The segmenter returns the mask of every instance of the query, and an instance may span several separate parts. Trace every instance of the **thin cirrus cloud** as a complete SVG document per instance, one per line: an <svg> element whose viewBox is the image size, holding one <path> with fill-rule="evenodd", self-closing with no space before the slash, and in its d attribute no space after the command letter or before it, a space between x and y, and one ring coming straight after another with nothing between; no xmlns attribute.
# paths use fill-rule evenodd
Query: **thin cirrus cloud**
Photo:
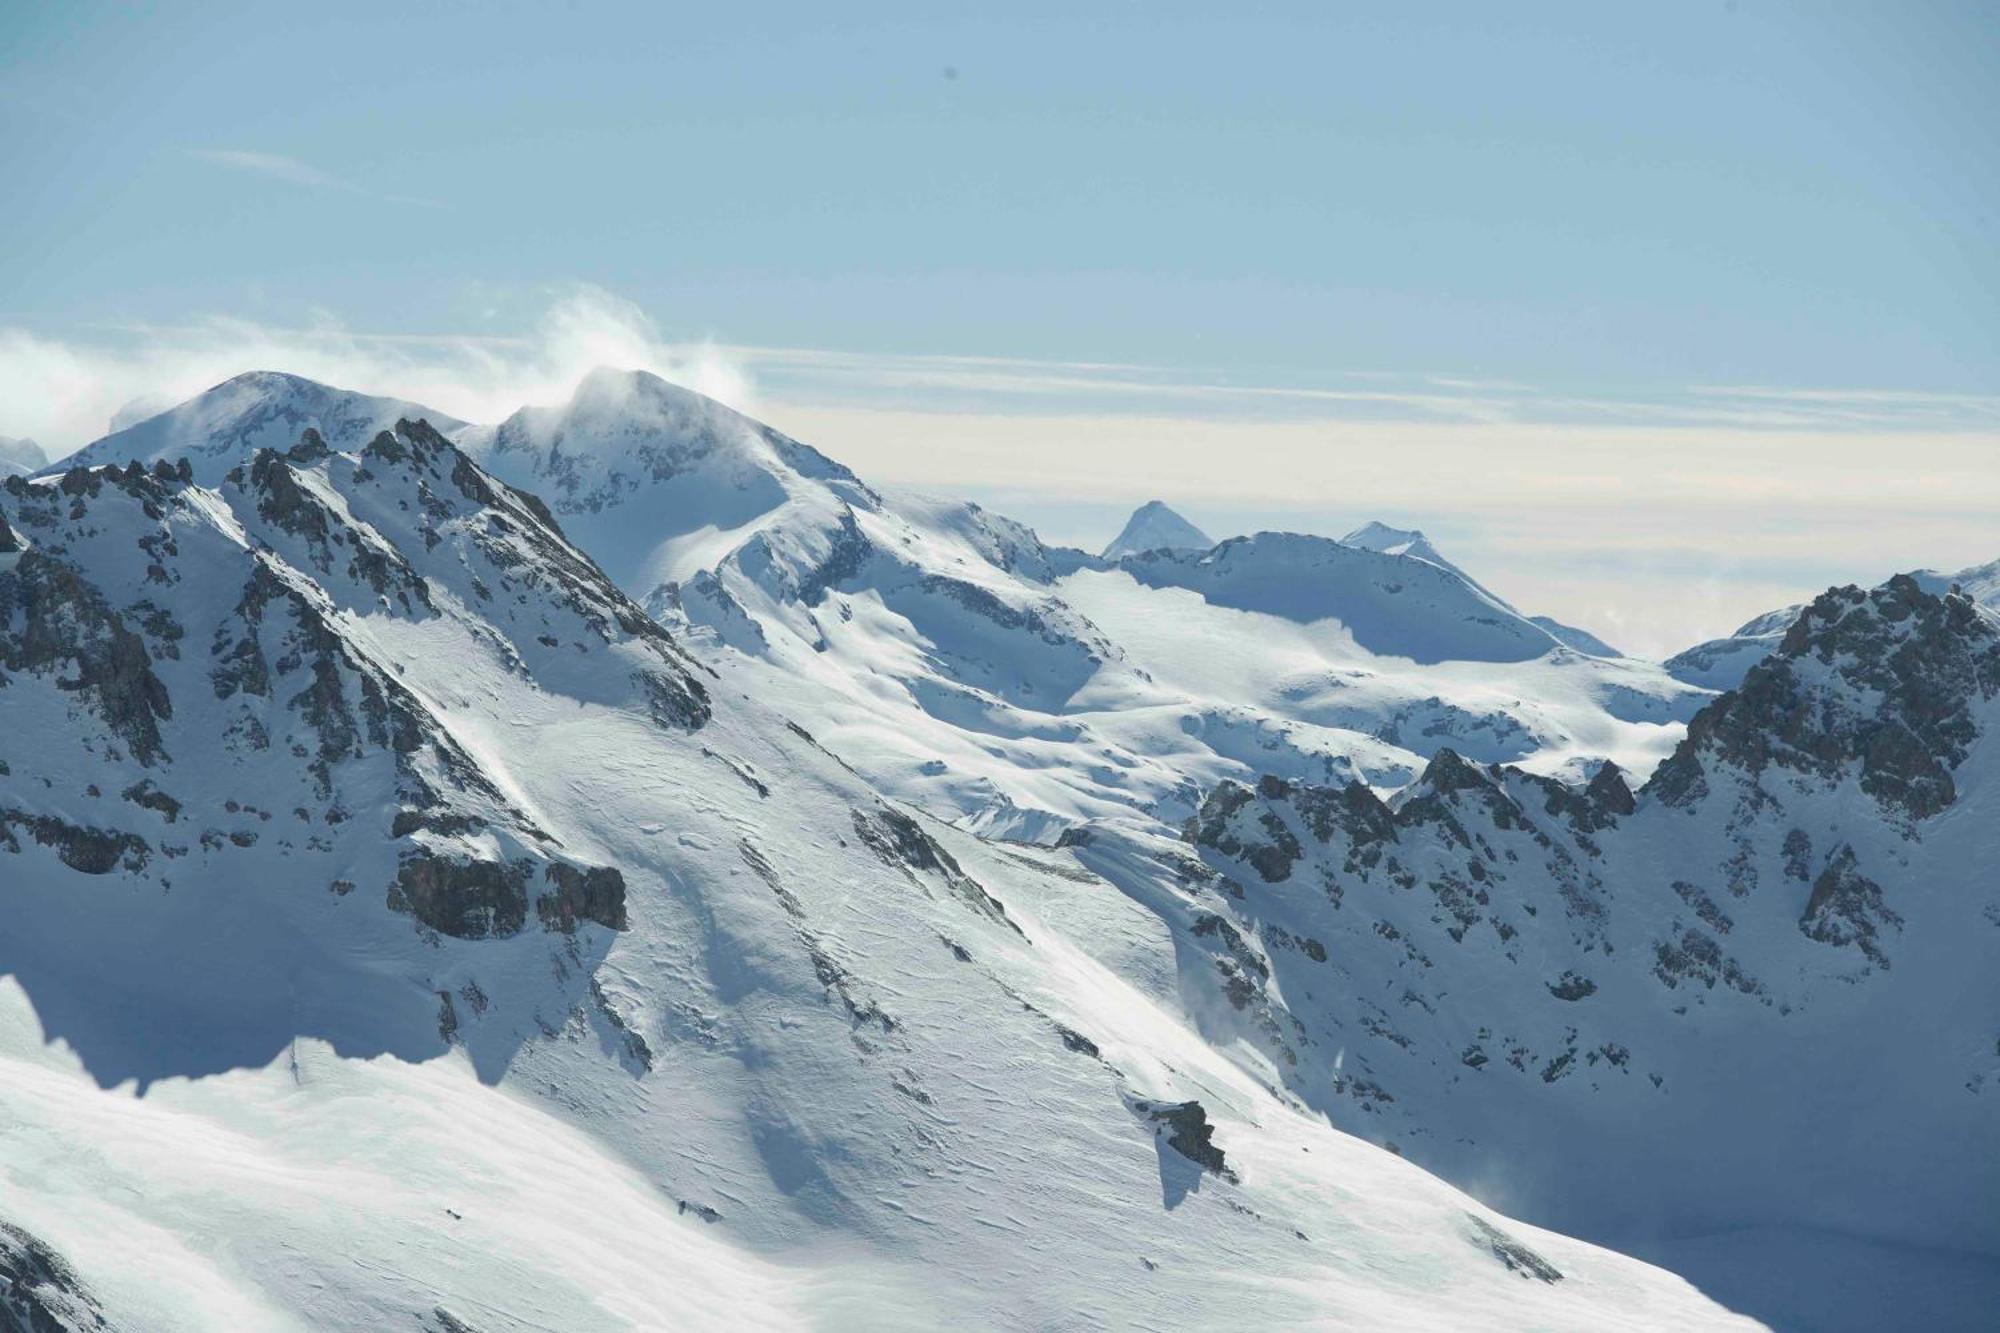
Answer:
<svg viewBox="0 0 2000 1333"><path fill-rule="evenodd" d="M331 191L372 197L388 202L430 208L441 207L439 201L408 195L376 191L334 175L293 157L269 152L230 148L204 148L189 150L191 156L216 166L310 189Z"/></svg>
<svg viewBox="0 0 2000 1333"><path fill-rule="evenodd" d="M524 332L473 334L356 331L327 314L300 328L218 317L175 326L90 327L60 335L0 326L0 435L35 437L56 458L104 434L112 417L170 405L247 369L286 370L339 386L402 397L469 421L497 421L524 403L557 403L596 365L645 368L748 411L821 448L875 481L979 498L1062 541L1099 546L1138 501L1164 497L1216 535L1273 527L1338 535L1372 518L1426 529L1458 561L1519 605L1599 631L1629 650L1665 653L1839 581L1874 581L1899 568L1971 566L2000 554L1991 515L2000 510L2000 399L1870 388L1699 386L1647 393L1583 393L1434 372L1338 371L1309 382L1233 382L1208 372L1125 363L692 343L667 338L635 303L583 285L551 294L541 318ZM312 188L345 188L300 162L231 164Z"/></svg>

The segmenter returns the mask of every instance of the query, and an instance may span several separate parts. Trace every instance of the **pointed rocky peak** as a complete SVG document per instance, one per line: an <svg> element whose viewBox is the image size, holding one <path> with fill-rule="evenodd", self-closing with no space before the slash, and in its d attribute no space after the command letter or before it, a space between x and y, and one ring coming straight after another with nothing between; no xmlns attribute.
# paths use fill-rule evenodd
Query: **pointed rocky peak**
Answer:
<svg viewBox="0 0 2000 1333"><path fill-rule="evenodd" d="M1466 759L1449 747L1436 751L1418 780L1417 789L1440 793L1452 793L1466 790L1493 788L1493 779L1477 765Z"/></svg>
<svg viewBox="0 0 2000 1333"><path fill-rule="evenodd" d="M404 400L356 393L283 372L253 371L232 378L160 414L102 438L69 458L71 465L95 466L129 461L189 461L198 479L208 485L264 447L282 452L294 446L305 429L314 429L328 448L339 451L356 449L401 418L424 418L448 431L465 425L455 418Z"/></svg>
<svg viewBox="0 0 2000 1333"><path fill-rule="evenodd" d="M1636 808L1635 797L1620 768L1608 759L1598 769L1585 788L1585 795L1599 811L1620 816L1632 814Z"/></svg>
<svg viewBox="0 0 2000 1333"><path fill-rule="evenodd" d="M1134 511L1121 532L1102 552L1102 559L1113 560L1157 550L1185 550L1204 551L1212 548L1215 544L1206 534L1161 501L1153 500L1142 505Z"/></svg>

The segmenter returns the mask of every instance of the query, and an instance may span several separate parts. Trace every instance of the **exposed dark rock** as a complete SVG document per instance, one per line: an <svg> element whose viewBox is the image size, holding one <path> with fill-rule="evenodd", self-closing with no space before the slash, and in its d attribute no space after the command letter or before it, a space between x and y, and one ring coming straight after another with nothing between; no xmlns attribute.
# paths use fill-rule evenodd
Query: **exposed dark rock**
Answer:
<svg viewBox="0 0 2000 1333"><path fill-rule="evenodd" d="M1537 1279L1550 1284L1563 1280L1564 1275L1545 1259L1520 1242L1478 1216L1468 1213L1466 1217L1471 1227L1471 1238L1476 1245L1488 1251L1510 1271L1529 1279Z"/></svg>
<svg viewBox="0 0 2000 1333"><path fill-rule="evenodd" d="M857 574L873 549L861 531L853 511L843 505L841 517L825 556L799 579L798 596L807 606L818 606L830 590Z"/></svg>
<svg viewBox="0 0 2000 1333"><path fill-rule="evenodd" d="M0 1221L0 1333L81 1333L112 1328L98 1301L64 1259L37 1237L17 1226Z"/></svg>
<svg viewBox="0 0 2000 1333"><path fill-rule="evenodd" d="M941 877L954 895L984 915L1021 933L1002 905L910 816L886 804L867 814L857 809L851 813L857 836L886 863L907 871L931 872Z"/></svg>
<svg viewBox="0 0 2000 1333"><path fill-rule="evenodd" d="M1597 988L1593 981L1573 971L1566 970L1556 982L1547 983L1547 987L1551 994L1559 999L1572 1002L1579 1001L1595 993Z"/></svg>
<svg viewBox="0 0 2000 1333"><path fill-rule="evenodd" d="M1213 1129L1198 1099L1177 1103L1134 1101L1134 1110L1157 1125L1156 1134L1164 1134L1168 1146L1209 1172L1219 1175L1227 1175L1225 1153L1213 1143Z"/></svg>
<svg viewBox="0 0 2000 1333"><path fill-rule="evenodd" d="M161 814L167 823L173 823L177 821L181 808L181 803L169 794L157 788L151 779L146 779L125 789L121 794L124 799L145 808L154 810Z"/></svg>
<svg viewBox="0 0 2000 1333"><path fill-rule="evenodd" d="M1237 819L1256 799L1251 790L1237 783L1225 781L1215 788L1182 832L1187 841L1245 861L1268 883L1279 883L1289 878L1293 867L1303 854L1302 846L1276 813L1267 808L1257 810L1252 817ZM1274 791L1290 792L1281 783ZM1264 799L1283 799L1281 795Z"/></svg>
<svg viewBox="0 0 2000 1333"><path fill-rule="evenodd" d="M1655 943L1655 975L1670 989L1677 988L1683 980L1693 980L1712 990L1719 980L1746 994L1760 994L1763 986L1744 971L1735 959L1726 956L1717 942L1698 928L1684 927L1675 941Z"/></svg>
<svg viewBox="0 0 2000 1333"><path fill-rule="evenodd" d="M77 692L91 703L112 733L121 739L135 760L149 766L164 755L159 725L173 715L166 687L154 673L144 640L109 607L98 589L68 565L33 548L22 553L10 570L0 571L0 666L15 672L46 674L73 665L75 676L56 679L57 688Z"/></svg>
<svg viewBox="0 0 2000 1333"><path fill-rule="evenodd" d="M1880 886L1860 872L1852 847L1844 845L1835 851L1815 881L1800 920L1800 930L1810 939L1837 946L1853 944L1873 963L1886 969L1890 962L1880 943L1880 929L1901 927L1901 917L1886 906Z"/></svg>
<svg viewBox="0 0 2000 1333"><path fill-rule="evenodd" d="M1366 784L1353 780L1341 788L1301 787L1293 789L1292 800L1309 832L1321 843L1329 842L1337 833L1344 834L1350 843L1358 845L1395 842L1397 836L1394 815Z"/></svg>
<svg viewBox="0 0 2000 1333"><path fill-rule="evenodd" d="M405 854L396 881L387 892L390 909L410 915L423 925L442 934L463 939L506 937L518 933L525 923L528 903L526 889L529 863L454 860L420 849Z"/></svg>
<svg viewBox="0 0 2000 1333"><path fill-rule="evenodd" d="M546 878L557 886L555 892L541 895L536 901L538 916L546 928L573 934L579 921L588 921L619 931L627 929L626 890L622 874L611 867L580 868L561 862L551 862L546 869Z"/></svg>
<svg viewBox="0 0 2000 1333"><path fill-rule="evenodd" d="M1632 814L1636 807L1635 797L1617 765L1606 760L1598 769L1585 788L1585 794L1598 809L1613 815L1623 816Z"/></svg>
<svg viewBox="0 0 2000 1333"><path fill-rule="evenodd" d="M423 1321L424 1333L480 1333L479 1329L455 1315L444 1307L438 1306L431 1311L429 1317Z"/></svg>
<svg viewBox="0 0 2000 1333"><path fill-rule="evenodd" d="M51 815L34 814L20 810L0 809L0 848L17 853L22 849L15 830L25 831L38 844L54 848L60 860L70 868L85 874L100 875L122 866L133 874L144 869L150 858L151 848L145 840L128 832L81 826Z"/></svg>
<svg viewBox="0 0 2000 1333"><path fill-rule="evenodd" d="M1066 1049L1100 1059L1100 1049L1094 1041L1073 1029L1059 1023L1055 1027Z"/></svg>
<svg viewBox="0 0 2000 1333"><path fill-rule="evenodd" d="M1696 714L1681 745L1655 772L1647 787L1669 805L1688 806L1708 792L1708 771L1719 764L1756 778L1772 766L1837 782L1845 772L1857 773L1861 787L1888 808L1921 820L1945 809L1957 796L1952 774L1977 733L1970 702L2000 693L2000 636L1964 595L1933 596L1900 574L1872 592L1850 586L1826 591L1803 611L1774 653L1750 669L1737 690L1723 695Z"/></svg>

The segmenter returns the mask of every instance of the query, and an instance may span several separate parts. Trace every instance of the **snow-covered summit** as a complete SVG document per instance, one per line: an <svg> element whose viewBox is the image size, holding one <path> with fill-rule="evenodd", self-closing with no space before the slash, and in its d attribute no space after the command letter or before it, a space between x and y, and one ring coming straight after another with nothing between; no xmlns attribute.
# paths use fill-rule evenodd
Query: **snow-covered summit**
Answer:
<svg viewBox="0 0 2000 1333"><path fill-rule="evenodd" d="M234 377L162 413L101 438L64 460L69 466L188 460L201 483L212 484L231 468L248 460L258 448L289 449L309 427L336 451L359 447L400 420L425 420L446 434L465 424L455 418L411 402L339 389L296 375L272 371L251 371Z"/></svg>
<svg viewBox="0 0 2000 1333"><path fill-rule="evenodd" d="M1455 570L1456 566L1444 557L1420 530L1399 528L1377 521L1371 521L1341 538L1343 544L1391 555L1405 555Z"/></svg>
<svg viewBox="0 0 2000 1333"><path fill-rule="evenodd" d="M845 468L809 447L704 395L645 372L604 367L587 374L564 404L524 407L496 426L474 426L457 433L458 442L498 476L543 496L557 514L589 531L593 554L621 583L639 595L692 577L793 507L804 505L833 522L844 503L874 504L876 497Z"/></svg>
<svg viewBox="0 0 2000 1333"><path fill-rule="evenodd" d="M1119 534L1101 553L1101 559L1115 561L1127 556L1155 550L1208 550L1215 544L1206 534L1162 501L1152 499L1135 510Z"/></svg>
<svg viewBox="0 0 2000 1333"><path fill-rule="evenodd" d="M1425 561L1456 573L1487 597L1505 604L1504 600L1483 587L1471 575L1444 556L1421 530L1394 527L1379 521L1372 521L1342 537L1341 543L1384 554L1402 556ZM1525 617L1563 645L1586 655L1611 658L1622 657L1621 653L1598 636L1545 615Z"/></svg>

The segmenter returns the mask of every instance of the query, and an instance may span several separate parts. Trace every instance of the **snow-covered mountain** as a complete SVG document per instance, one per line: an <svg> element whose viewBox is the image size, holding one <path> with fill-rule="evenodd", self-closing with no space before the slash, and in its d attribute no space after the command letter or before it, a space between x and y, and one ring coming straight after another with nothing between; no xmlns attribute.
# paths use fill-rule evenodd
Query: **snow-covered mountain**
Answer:
<svg viewBox="0 0 2000 1333"><path fill-rule="evenodd" d="M1161 501L1153 499L1135 510L1119 534L1101 553L1101 559L1114 562L1126 556L1157 550L1208 550L1216 544L1205 533Z"/></svg>
<svg viewBox="0 0 2000 1333"><path fill-rule="evenodd" d="M1572 1328L1724 1326L1731 1316L1669 1273L1502 1217L1408 1163L1329 1128L1257 1058L1206 1041L1158 910L1062 851L989 844L887 800L725 656L700 664L567 537L547 505L504 484L425 423L404 421L349 449L308 430L286 451L257 448L202 487L186 462L119 465L0 487L0 1098L0 1292L8 1318L38 1329L599 1329L740 1326L1529 1325ZM967 550L1012 528L962 528ZM771 532L769 574L795 553Z"/></svg>
<svg viewBox="0 0 2000 1333"><path fill-rule="evenodd" d="M0 476L11 475L30 475L41 470L47 463L46 454L34 440L24 438L0 436Z"/></svg>
<svg viewBox="0 0 2000 1333"><path fill-rule="evenodd" d="M550 1202L565 1253L590 1242L589 1199L630 1197L633 1234L773 1292L763 1322L906 1299L949 1273L929 1311L1036 1324L1073 1301L1084 1322L1206 1324L1250 1298L1263 1322L1646 1324L1720 1319L1636 1278L1636 1305L1449 1306L1384 1280L1460 1200L1378 1237L1384 1194L1420 1188L1291 1132L1324 1116L1516 1212L1668 1263L1737 1307L1799 1327L1971 1322L2000 1295L1990 1188L1963 1164L1991 1158L1993 955L1994 619L1931 575L1833 593L1757 627L1724 696L1512 608L1411 531L1373 524L1341 541L1274 532L1108 559L1056 547L979 506L878 488L782 433L648 375L601 371L564 403L441 436L415 425L338 449L313 439L274 463L227 412L207 450L216 496L156 467L150 504L177 534L189 506L255 558L280 562L326 593L330 631L442 724L355 779L313 855L350 859L402 896L351 940L333 918L277 918L312 948L244 937L242 953L308 977L312 1017L258 965L251 1015L190 1025L304 1036L305 1065L356 1100L448 1107L414 1135L472 1116L501 1142L560 1133L577 1188ZM108 594L178 707L159 747L192 774L235 771L201 747L255 745L255 732L179 702L221 684L171 680L173 651L233 661L235 621L154 641L143 619L171 599L148 567ZM1234 1217L1275 1219L1274 1181L1307 1237L1328 1226L1379 1269L1330 1279L1246 1234L1176 1229L1190 1249L1143 1256L1141 1290L1100 1281L1204 1190ZM119 1032L88 987L81 919L55 918L33 1006ZM137 774L51 773L41 752L21 788L78 829L114 789L151 810ZM89 568L119 569L129 534L38 499L12 554L104 539ZM229 1106L291 1095L260 1037L185 1091ZM1163 1140L1150 1215L1124 1211L1127 1166L1090 1157L1135 1117ZM262 921L246 896L299 877L217 822L209 862L254 867L224 919ZM538 1197L469 1144L424 1140L444 1181L471 1172L514 1202ZM325 696L311 655L266 643L274 700ZM426 1272L459 1262L400 1184ZM149 1104L182 1084L76 1048L96 1081L150 1077ZM89 1083L56 1069L48 1105L83 1115ZM126 678L132 649L109 647L73 683ZM326 745L263 721L295 771ZM215 948L147 917L145 937L206 958ZM268 780L274 820L303 780L275 760ZM1115 1112L1078 1093L1077 1076L1116 1084ZM162 901L200 921L202 898L177 887ZM453 745L481 780L441 781ZM129 1010L185 1003L162 981ZM507 1104L450 1073L461 1055ZM1278 1149L1243 1172L1235 1139ZM486 933L463 941L415 911ZM416 470L389 491L392 453Z"/></svg>

